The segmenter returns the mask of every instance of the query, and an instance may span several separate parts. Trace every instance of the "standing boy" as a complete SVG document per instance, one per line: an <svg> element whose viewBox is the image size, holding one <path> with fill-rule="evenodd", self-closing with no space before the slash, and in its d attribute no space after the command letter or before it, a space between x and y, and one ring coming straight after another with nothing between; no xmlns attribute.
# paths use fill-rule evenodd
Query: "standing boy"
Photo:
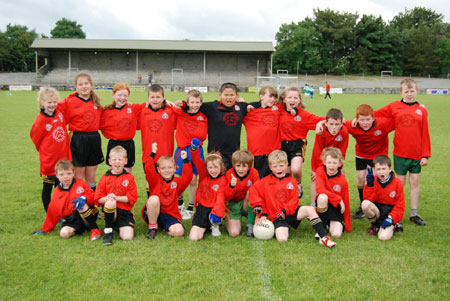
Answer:
<svg viewBox="0 0 450 301"><path fill-rule="evenodd" d="M374 161L375 177L371 168L368 169L367 179L367 183L364 189L364 200L361 206L364 213L372 222L368 234L375 235L378 233L379 240L390 240L396 230L404 231L400 223L403 219L405 208L405 202L402 182L396 178L391 168L391 161L387 156L381 155L376 157Z"/></svg>
<svg viewBox="0 0 450 301"><path fill-rule="evenodd" d="M121 146L116 146L110 150L108 161L111 168L101 178L98 184L95 194L95 200L98 206L102 206L102 210L105 220L105 225L103 241L104 245L111 245L113 238L113 227L119 228L119 235L122 240L132 240L134 235L134 229L135 221L132 209L137 200L138 196L136 184L133 175L124 170L127 160L127 152L125 148Z"/></svg>
<svg viewBox="0 0 450 301"><path fill-rule="evenodd" d="M329 97L331 101L330 89L331 89L329 84L330 83L326 82L326 88L325 86L326 94L324 98L325 100L328 96Z"/></svg>
<svg viewBox="0 0 450 301"><path fill-rule="evenodd" d="M256 183L249 189L249 201L254 210L257 215L256 223L268 218L274 223L275 229L275 236L278 241L283 242L287 241L289 236L289 227L298 228L302 219L308 218L311 224L320 236L319 242L325 246L330 248L335 246L336 244L328 235L314 207L310 206L300 206L298 198L298 189L296 179L287 174L288 162L286 153L284 151L276 150L269 155L269 166L272 173Z"/></svg>
<svg viewBox="0 0 450 301"><path fill-rule="evenodd" d="M420 226L426 225L425 221L418 215L419 189L419 176L421 171L421 167L428 165L428 159L431 155L431 148L429 131L428 126L428 114L426 109L416 101L418 90L416 82L411 79L404 79L401 83L402 100L393 102L374 112L376 117L387 117L395 119L394 151L394 169L399 180L405 185L406 181L406 175L409 171L409 177L411 206L410 221Z"/></svg>

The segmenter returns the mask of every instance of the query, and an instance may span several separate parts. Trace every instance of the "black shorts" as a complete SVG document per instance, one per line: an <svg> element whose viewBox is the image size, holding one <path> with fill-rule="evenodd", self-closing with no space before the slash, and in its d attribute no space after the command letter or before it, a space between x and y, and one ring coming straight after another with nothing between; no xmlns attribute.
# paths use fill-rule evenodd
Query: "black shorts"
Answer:
<svg viewBox="0 0 450 301"><path fill-rule="evenodd" d="M205 207L200 204L197 205L195 213L192 222L192 226L197 226L203 228L208 229L211 227L211 223L209 219L209 214L211 213L212 209L212 208Z"/></svg>
<svg viewBox="0 0 450 301"><path fill-rule="evenodd" d="M101 147L101 138L99 132L74 132L71 140L70 145L72 156L74 166L79 167L91 166L95 166L99 164L104 161L104 159Z"/></svg>
<svg viewBox="0 0 450 301"><path fill-rule="evenodd" d="M318 214L324 225L328 225L329 227L330 221L334 221L339 222L344 225L344 217L342 213L340 211L341 209L340 205L334 206L330 203L328 203L328 209L327 211L322 213L318 213Z"/></svg>
<svg viewBox="0 0 450 301"><path fill-rule="evenodd" d="M269 174L270 174L270 172L268 160L268 155L262 155L260 156L254 156L254 168L258 171L260 179L261 179Z"/></svg>
<svg viewBox="0 0 450 301"><path fill-rule="evenodd" d="M286 152L288 159L289 165L290 167L291 162L294 157L302 157L304 160L305 156L306 148L307 144L307 140L305 139L297 139L299 140L289 141L282 141L281 145L281 149Z"/></svg>
<svg viewBox="0 0 450 301"><path fill-rule="evenodd" d="M110 150L116 146L120 146L124 147L127 152L127 163L124 167L133 167L135 163L135 144L133 139L125 141L115 140L110 139L108 143L107 149L106 164L109 165L109 160L108 162Z"/></svg>
<svg viewBox="0 0 450 301"><path fill-rule="evenodd" d="M74 210L72 214L66 217L64 217L65 221L62 223L61 228L66 227L66 226L74 228L76 234L81 234L88 229L86 224L77 210ZM98 215L98 211L95 209L94 211L96 215Z"/></svg>
<svg viewBox="0 0 450 301"><path fill-rule="evenodd" d="M230 170L228 169L232 168L232 154L227 154L221 153L221 154L223 161L224 164L226 168L226 170Z"/></svg>
<svg viewBox="0 0 450 301"><path fill-rule="evenodd" d="M356 170L364 170L366 169L368 165L372 167L374 167L373 160L356 157L355 160Z"/></svg>
<svg viewBox="0 0 450 301"><path fill-rule="evenodd" d="M134 228L135 222L134 210L125 210L117 208L116 209L116 219L115 219L113 227L115 228L119 228L127 226ZM102 216L104 219L104 207L102 207Z"/></svg>
<svg viewBox="0 0 450 301"><path fill-rule="evenodd" d="M290 226L296 229L298 228L301 222L302 221L297 219L298 212L301 207L300 204L297 208L295 213L291 215L286 216L285 220L278 220L278 219L273 222L274 226L275 230L276 229L279 227L288 227Z"/></svg>
<svg viewBox="0 0 450 301"><path fill-rule="evenodd" d="M392 210L394 206L392 205L383 204L375 202L373 204L377 207L380 213L379 218L376 220L380 223L382 223L388 216Z"/></svg>
<svg viewBox="0 0 450 301"><path fill-rule="evenodd" d="M160 212L157 219L158 227L168 232L170 227L171 226L178 223L183 224L177 218L171 215L163 213ZM147 213L146 206L144 206L141 213L142 213L142 217L146 224L149 224L148 216Z"/></svg>

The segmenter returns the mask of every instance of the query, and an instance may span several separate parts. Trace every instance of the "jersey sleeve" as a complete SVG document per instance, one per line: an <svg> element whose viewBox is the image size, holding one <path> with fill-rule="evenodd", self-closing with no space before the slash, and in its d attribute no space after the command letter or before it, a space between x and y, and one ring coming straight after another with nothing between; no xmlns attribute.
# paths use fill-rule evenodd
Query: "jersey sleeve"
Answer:
<svg viewBox="0 0 450 301"><path fill-rule="evenodd" d="M363 199L372 202L376 202L377 198L376 192L376 188L373 186L374 187L370 187L366 184L364 187L363 192Z"/></svg>
<svg viewBox="0 0 450 301"><path fill-rule="evenodd" d="M58 222L60 217L58 211L55 200L54 202L50 201L50 203L47 212L46 217L41 228L44 232L48 233L53 230Z"/></svg>
<svg viewBox="0 0 450 301"><path fill-rule="evenodd" d="M224 191L225 195L225 200L227 201L231 200L233 196L234 190L236 188L236 184L233 188L231 185L231 179L232 169L230 169L230 171L225 174L226 184Z"/></svg>
<svg viewBox="0 0 450 301"><path fill-rule="evenodd" d="M345 182L342 189L343 191L342 199L343 201L345 206L344 217L345 231L348 232L352 230L351 217L350 211L351 213L349 198L348 182L346 180Z"/></svg>
<svg viewBox="0 0 450 301"><path fill-rule="evenodd" d="M394 118L392 111L391 104L388 104L383 107L379 109L374 111L374 113L375 117L379 117Z"/></svg>
<svg viewBox="0 0 450 301"><path fill-rule="evenodd" d="M320 157L323 149L324 147L324 143L323 134L317 134L316 132L312 155L311 162L311 168L314 173L321 164L320 165L321 160Z"/></svg>
<svg viewBox="0 0 450 301"><path fill-rule="evenodd" d="M191 163L183 162L183 166L182 173L181 177L177 178L177 191L178 195L182 194L186 189L191 181L193 176L192 165Z"/></svg>
<svg viewBox="0 0 450 301"><path fill-rule="evenodd" d="M96 188L94 196L94 201L96 206L100 206L99 201L99 200L107 195L106 190L106 181L105 176L102 176L99 181Z"/></svg>
<svg viewBox="0 0 450 301"><path fill-rule="evenodd" d="M263 212L263 213L267 214L267 210L265 207L265 203L263 197L260 193L262 188L263 188L263 183L260 181L250 187L249 192L249 201L252 208L258 207L258 206L262 208Z"/></svg>
<svg viewBox="0 0 450 301"><path fill-rule="evenodd" d="M223 218L225 214L225 200L224 187L226 184L226 182L224 178L223 181L219 186L219 188L217 192L217 196L215 201L214 206L211 211L211 213L219 217Z"/></svg>
<svg viewBox="0 0 450 301"><path fill-rule="evenodd" d="M344 158L345 159L349 141L349 132L347 128L345 127L342 128L343 140L341 146L339 147L341 151Z"/></svg>
<svg viewBox="0 0 450 301"><path fill-rule="evenodd" d="M326 119L325 117L321 117L309 112L305 110L303 110L302 114L304 118L303 119L304 125L310 130L315 130L317 123L321 121Z"/></svg>
<svg viewBox="0 0 450 301"><path fill-rule="evenodd" d="M30 131L30 137L34 144L38 152L40 148L40 146L41 144L46 135L45 131L43 131L41 127L41 123L39 121L39 116L38 116L35 121Z"/></svg>
<svg viewBox="0 0 450 301"><path fill-rule="evenodd" d="M128 203L132 206L136 203L138 199L138 195L137 186L133 176L130 180L128 185L127 188L126 195L128 199Z"/></svg>
<svg viewBox="0 0 450 301"><path fill-rule="evenodd" d="M394 206L390 213L391 216L393 220L394 224L402 221L404 216L405 208L405 198L404 194L403 185L402 186L400 182L396 188L396 198Z"/></svg>
<svg viewBox="0 0 450 301"><path fill-rule="evenodd" d="M428 115L427 110L423 109L421 110L423 113L422 124L422 134L421 132L422 138L422 158L427 158L431 157L431 146L429 130L428 123Z"/></svg>
<svg viewBox="0 0 450 301"><path fill-rule="evenodd" d="M191 150L191 154L192 160L198 172L199 178L202 179L208 176L205 167L206 167L205 163L200 157L199 151L198 149L194 151Z"/></svg>
<svg viewBox="0 0 450 301"><path fill-rule="evenodd" d="M95 194L94 192L89 185L85 182L83 184L85 192L84 196L87 198L87 202L86 203L90 206L94 206L95 204Z"/></svg>

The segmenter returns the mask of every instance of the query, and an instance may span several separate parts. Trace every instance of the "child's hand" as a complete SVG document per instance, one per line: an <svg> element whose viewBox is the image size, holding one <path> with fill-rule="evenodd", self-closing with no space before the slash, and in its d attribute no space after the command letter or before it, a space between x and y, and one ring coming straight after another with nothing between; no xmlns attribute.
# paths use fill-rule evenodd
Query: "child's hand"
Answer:
<svg viewBox="0 0 450 301"><path fill-rule="evenodd" d="M181 154L181 158L184 160L187 159L188 155L187 157L187 152L185 151L181 151L180 156Z"/></svg>
<svg viewBox="0 0 450 301"><path fill-rule="evenodd" d="M218 225L222 222L222 218L219 217L211 213L209 215L209 219L212 225Z"/></svg>
<svg viewBox="0 0 450 301"><path fill-rule="evenodd" d="M45 231L41 229L42 230L37 231L32 233L33 236L41 235L45 235L47 233Z"/></svg>
<svg viewBox="0 0 450 301"><path fill-rule="evenodd" d="M318 134L322 134L323 132L323 127L325 123L325 120L323 120L319 122L316 125L316 133Z"/></svg>
<svg viewBox="0 0 450 301"><path fill-rule="evenodd" d="M368 188L369 187L373 187L374 185L374 178L373 169L370 167L368 167L367 170L366 180Z"/></svg>
<svg viewBox="0 0 450 301"><path fill-rule="evenodd" d="M311 174L311 181L315 181L316 177L316 173L312 171Z"/></svg>
<svg viewBox="0 0 450 301"><path fill-rule="evenodd" d="M291 108L290 110L290 114L293 116L295 116L297 113L295 109Z"/></svg>
<svg viewBox="0 0 450 301"><path fill-rule="evenodd" d="M234 176L232 172L231 174L231 179L230 184L232 187L236 186L237 182L237 178L235 177Z"/></svg>
<svg viewBox="0 0 450 301"><path fill-rule="evenodd" d="M245 99L244 99L240 97L238 97L236 101L237 102L244 102L245 103L246 102Z"/></svg>
<svg viewBox="0 0 450 301"><path fill-rule="evenodd" d="M183 101L181 100L176 100L174 103L176 106L181 107L183 106Z"/></svg>
<svg viewBox="0 0 450 301"><path fill-rule="evenodd" d="M342 199L339 204L341 208L341 214L344 214L345 210L345 205Z"/></svg>
<svg viewBox="0 0 450 301"><path fill-rule="evenodd" d="M176 107L174 106L177 105L172 102L168 100L165 100L166 104L171 107Z"/></svg>
<svg viewBox="0 0 450 301"><path fill-rule="evenodd" d="M356 118L355 118L351 121L351 125L354 129L356 127L358 123Z"/></svg>
<svg viewBox="0 0 450 301"><path fill-rule="evenodd" d="M266 216L262 216L255 219L255 224L260 224L267 220L267 217Z"/></svg>
<svg viewBox="0 0 450 301"><path fill-rule="evenodd" d="M422 158L420 162L420 166L426 166L428 163L428 158Z"/></svg>
<svg viewBox="0 0 450 301"><path fill-rule="evenodd" d="M250 105L247 106L247 111L248 113L254 110L255 109L254 106Z"/></svg>
<svg viewBox="0 0 450 301"><path fill-rule="evenodd" d="M157 152L158 146L157 142L153 142L155 143L152 143L152 152L156 154Z"/></svg>

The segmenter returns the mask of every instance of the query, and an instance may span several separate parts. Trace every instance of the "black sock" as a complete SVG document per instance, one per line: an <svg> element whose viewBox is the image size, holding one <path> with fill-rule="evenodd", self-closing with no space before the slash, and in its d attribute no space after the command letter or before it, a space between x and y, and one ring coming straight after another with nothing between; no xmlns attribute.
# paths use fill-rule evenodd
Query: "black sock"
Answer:
<svg viewBox="0 0 450 301"><path fill-rule="evenodd" d="M98 226L96 222L97 218L97 214L98 212L96 208L90 208L84 212L80 213L80 214L84 219L87 223L87 227L89 231L90 230L98 228Z"/></svg>
<svg viewBox="0 0 450 301"><path fill-rule="evenodd" d="M188 203L187 211L188 210L193 211L194 205L195 204Z"/></svg>
<svg viewBox="0 0 450 301"><path fill-rule="evenodd" d="M360 187L362 186L358 186L358 191L360 202L361 204L363 200L363 190L364 186Z"/></svg>
<svg viewBox="0 0 450 301"><path fill-rule="evenodd" d="M319 235L321 238L327 235L327 232L323 224L321 219L318 216L317 218L313 218L310 222L313 227Z"/></svg>
<svg viewBox="0 0 450 301"><path fill-rule="evenodd" d="M45 211L47 212L48 207L51 199L51 195L54 183L50 183L45 181L43 182L42 197L42 201Z"/></svg>
<svg viewBox="0 0 450 301"><path fill-rule="evenodd" d="M183 195L179 195L181 196L178 196L178 206L184 205Z"/></svg>
<svg viewBox="0 0 450 301"><path fill-rule="evenodd" d="M104 210L105 222L105 228L113 228L114 222L115 208L110 208L104 207L103 212Z"/></svg>
<svg viewBox="0 0 450 301"><path fill-rule="evenodd" d="M89 184L89 185L94 192L95 192L96 188L96 183L92 184Z"/></svg>

